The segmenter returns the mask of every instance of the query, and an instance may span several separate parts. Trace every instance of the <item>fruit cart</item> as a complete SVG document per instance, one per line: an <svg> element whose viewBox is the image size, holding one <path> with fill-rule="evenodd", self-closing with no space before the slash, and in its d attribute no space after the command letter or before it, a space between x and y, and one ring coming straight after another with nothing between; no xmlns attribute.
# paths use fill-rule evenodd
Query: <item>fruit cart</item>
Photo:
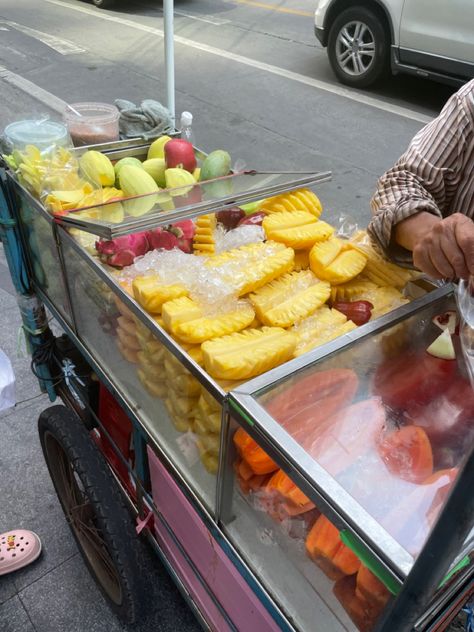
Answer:
<svg viewBox="0 0 474 632"><path fill-rule="evenodd" d="M239 173L122 199L117 217L117 199L66 212L48 210L10 165L1 171L0 222L2 238L32 356L32 368L52 401L63 400L40 415L39 431L46 463L74 535L93 576L119 616L130 623L142 617L152 601L152 572L142 540L149 541L205 629L255 631L443 630L473 593L474 557L474 402L463 353L455 286L437 286L389 267L361 243L334 239L307 189L331 178L329 173ZM194 250L210 254L209 261L184 252L153 250L120 271L110 266L114 239L153 230L162 239L162 229L195 217ZM362 268L372 262L372 281L363 286L375 296L394 273L404 298L369 321L346 318L347 294L356 285L344 282L337 256L355 266L364 251ZM212 256L215 213L264 200L266 241L242 245ZM249 301L225 307L224 316L202 308L185 288L198 288L204 300L227 284ZM125 157L146 158L149 146L129 141L93 148L115 162ZM294 209L269 207L290 200L299 202ZM46 309L62 331L51 333ZM333 284L312 278L315 269ZM151 273L163 261L159 279ZM316 237L325 246L314 250ZM331 294L332 309L324 305Z"/></svg>

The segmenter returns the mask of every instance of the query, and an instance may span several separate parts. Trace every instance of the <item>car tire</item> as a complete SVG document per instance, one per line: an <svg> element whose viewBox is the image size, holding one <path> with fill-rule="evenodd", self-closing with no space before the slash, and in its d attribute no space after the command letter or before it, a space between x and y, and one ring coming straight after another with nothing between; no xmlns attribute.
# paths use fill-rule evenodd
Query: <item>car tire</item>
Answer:
<svg viewBox="0 0 474 632"><path fill-rule="evenodd" d="M364 7L360 6L345 10L336 18L330 28L328 40L328 55L331 66L338 79L343 83L350 86L364 88L374 83L389 71L390 36L386 27L377 15Z"/></svg>
<svg viewBox="0 0 474 632"><path fill-rule="evenodd" d="M41 445L47 466L57 494L76 542L88 568L115 614L124 624L132 624L146 617L152 610L155 603L151 589L154 571L144 543L139 540L134 528L134 523L116 483L102 456L79 417L65 406L55 405L43 411L39 417L38 426Z"/></svg>
<svg viewBox="0 0 474 632"><path fill-rule="evenodd" d="M96 7L106 9L110 8L116 4L116 0L92 0L93 3Z"/></svg>

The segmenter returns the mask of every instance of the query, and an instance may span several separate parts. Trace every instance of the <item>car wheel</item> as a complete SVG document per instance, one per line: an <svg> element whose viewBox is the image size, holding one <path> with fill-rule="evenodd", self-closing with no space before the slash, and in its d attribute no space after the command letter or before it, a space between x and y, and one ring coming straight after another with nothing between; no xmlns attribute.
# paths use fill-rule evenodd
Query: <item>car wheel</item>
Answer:
<svg viewBox="0 0 474 632"><path fill-rule="evenodd" d="M341 82L354 87L366 87L377 81L389 69L389 53L390 39L387 31L379 17L369 10L363 7L355 7L343 11L335 20L330 28L328 40L328 56L332 69Z"/></svg>
<svg viewBox="0 0 474 632"><path fill-rule="evenodd" d="M111 7L116 4L116 0L92 0L93 4L97 7L106 9Z"/></svg>

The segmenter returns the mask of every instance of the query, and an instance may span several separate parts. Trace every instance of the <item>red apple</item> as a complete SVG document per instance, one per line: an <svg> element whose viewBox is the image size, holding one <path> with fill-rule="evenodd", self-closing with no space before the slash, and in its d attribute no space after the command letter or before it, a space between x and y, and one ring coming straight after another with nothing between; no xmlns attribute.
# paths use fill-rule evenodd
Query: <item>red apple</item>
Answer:
<svg viewBox="0 0 474 632"><path fill-rule="evenodd" d="M256 225L261 226L263 221L265 217L266 216L264 212L260 211L249 215L248 215L241 220L238 225L240 226L245 225Z"/></svg>
<svg viewBox="0 0 474 632"><path fill-rule="evenodd" d="M196 160L193 147L191 143L183 139L172 139L165 144L164 151L166 166L166 168L182 168L191 173L196 169Z"/></svg>
<svg viewBox="0 0 474 632"><path fill-rule="evenodd" d="M244 211L238 207L234 207L220 211L216 214L217 222L221 224L228 230L235 228L246 215Z"/></svg>

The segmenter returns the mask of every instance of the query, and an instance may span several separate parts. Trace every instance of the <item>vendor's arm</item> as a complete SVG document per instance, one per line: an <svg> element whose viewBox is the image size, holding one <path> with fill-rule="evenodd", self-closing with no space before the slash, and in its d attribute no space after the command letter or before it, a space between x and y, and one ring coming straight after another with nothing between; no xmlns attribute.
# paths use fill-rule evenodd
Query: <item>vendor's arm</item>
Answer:
<svg viewBox="0 0 474 632"><path fill-rule="evenodd" d="M412 253L418 242L417 237L424 236L454 210L451 206L465 175L466 151L473 142L474 128L473 120L474 82L470 82L464 89L453 96L448 102L439 117L422 129L414 138L407 151L392 168L380 178L372 203L373 218L369 226L369 234L390 257L400 262L411 263Z"/></svg>

